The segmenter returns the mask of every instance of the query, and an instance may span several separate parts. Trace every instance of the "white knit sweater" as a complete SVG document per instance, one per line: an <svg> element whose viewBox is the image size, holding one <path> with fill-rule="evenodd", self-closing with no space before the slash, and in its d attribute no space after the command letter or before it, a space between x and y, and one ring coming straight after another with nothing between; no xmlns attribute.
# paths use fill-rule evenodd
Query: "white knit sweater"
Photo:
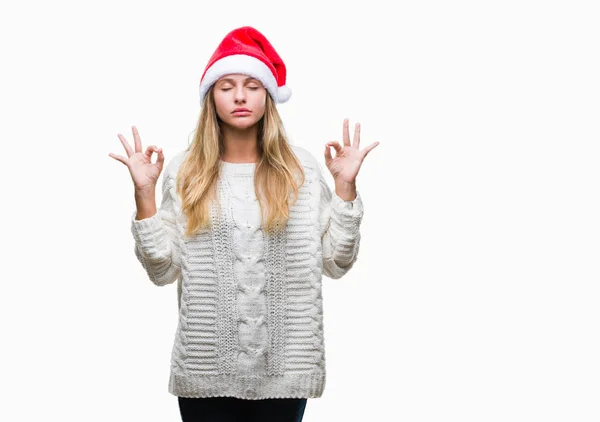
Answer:
<svg viewBox="0 0 600 422"><path fill-rule="evenodd" d="M344 201L329 188L323 176L322 167L308 151L298 146L291 146L304 168L306 182L300 187L298 201L290 208L290 217L283 235L269 236L262 230L259 205L254 192L254 163L230 163L222 161L218 187L221 215L217 218L217 207L213 205L211 213L213 229L205 229L189 240L183 236L187 224L181 210L181 203L175 184L178 169L189 150L182 151L169 162L163 173L162 201L157 213L148 219L136 220L136 210L132 215L131 228L135 243L135 254L152 282L160 286L178 281L179 320L172 352L169 392L175 396L188 397L228 396L246 399L321 397L326 379L323 327L322 275L335 279L342 277L356 262L360 240L359 226L364 212L359 193L353 201Z"/></svg>

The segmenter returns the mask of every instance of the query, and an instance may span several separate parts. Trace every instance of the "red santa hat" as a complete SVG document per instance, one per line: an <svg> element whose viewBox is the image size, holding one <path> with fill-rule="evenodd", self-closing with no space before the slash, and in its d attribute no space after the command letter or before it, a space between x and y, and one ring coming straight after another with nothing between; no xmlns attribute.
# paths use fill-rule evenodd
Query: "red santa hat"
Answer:
<svg viewBox="0 0 600 422"><path fill-rule="evenodd" d="M291 89L286 86L286 69L285 64L266 37L253 27L245 26L230 31L221 42L211 57L201 78L199 87L201 104L210 87L221 77L228 74L241 73L258 79L268 91L276 104L286 102L291 96Z"/></svg>

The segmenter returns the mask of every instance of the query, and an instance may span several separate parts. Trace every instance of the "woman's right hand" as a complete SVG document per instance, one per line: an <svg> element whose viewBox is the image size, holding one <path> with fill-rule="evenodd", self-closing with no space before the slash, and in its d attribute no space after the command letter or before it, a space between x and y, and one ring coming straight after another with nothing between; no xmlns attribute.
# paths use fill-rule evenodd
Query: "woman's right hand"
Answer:
<svg viewBox="0 0 600 422"><path fill-rule="evenodd" d="M127 158L109 152L109 156L125 164L128 168L136 191L145 191L154 192L156 185L164 164L164 156L161 149L153 145L148 146L145 152L142 152L142 145L140 136L136 127L132 125L135 152L131 147L122 134L119 133L118 136L127 154ZM156 163L152 163L152 156L153 152L157 152L157 159Z"/></svg>

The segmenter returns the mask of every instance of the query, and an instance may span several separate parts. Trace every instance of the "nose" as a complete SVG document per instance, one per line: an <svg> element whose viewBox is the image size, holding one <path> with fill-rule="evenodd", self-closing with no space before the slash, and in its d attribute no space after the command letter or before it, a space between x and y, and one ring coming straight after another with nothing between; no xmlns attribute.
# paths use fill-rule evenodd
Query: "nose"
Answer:
<svg viewBox="0 0 600 422"><path fill-rule="evenodd" d="M245 91L243 86L238 86L235 88L234 97L236 103L241 103L245 102Z"/></svg>

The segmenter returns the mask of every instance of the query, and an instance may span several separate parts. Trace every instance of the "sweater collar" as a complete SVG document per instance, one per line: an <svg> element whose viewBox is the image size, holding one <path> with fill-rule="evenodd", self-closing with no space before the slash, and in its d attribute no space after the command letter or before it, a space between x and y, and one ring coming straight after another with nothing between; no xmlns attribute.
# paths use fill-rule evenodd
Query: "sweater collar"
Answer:
<svg viewBox="0 0 600 422"><path fill-rule="evenodd" d="M222 174L241 175L253 175L256 167L256 163L252 162L246 163L235 163L227 162L220 160L220 166Z"/></svg>

